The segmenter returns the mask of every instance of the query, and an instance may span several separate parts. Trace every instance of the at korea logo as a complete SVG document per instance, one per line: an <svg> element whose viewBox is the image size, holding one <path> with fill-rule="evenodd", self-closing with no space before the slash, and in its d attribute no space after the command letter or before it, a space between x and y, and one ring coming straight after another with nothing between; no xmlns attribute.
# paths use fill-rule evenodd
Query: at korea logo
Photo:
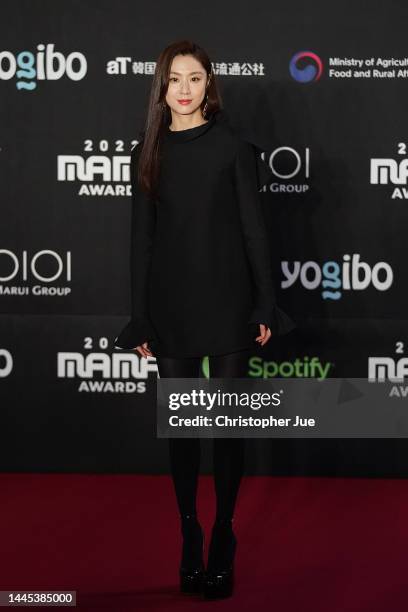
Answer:
<svg viewBox="0 0 408 612"><path fill-rule="evenodd" d="M321 59L314 53L310 51L302 51L295 54L291 59L289 63L289 70L292 77L297 81L302 83L306 83L319 80L320 76L321 76L323 67Z"/></svg>
<svg viewBox="0 0 408 612"><path fill-rule="evenodd" d="M10 80L17 76L16 86L18 90L26 90L31 91L37 89L37 81L48 80L53 81L61 78L65 75L73 81L78 81L84 78L87 72L87 61L85 57L81 52L75 51L70 53L66 56L62 53L58 51L54 51L54 44L37 44L37 53L27 50L21 51L16 55L11 52L6 50L0 51L0 80Z"/></svg>

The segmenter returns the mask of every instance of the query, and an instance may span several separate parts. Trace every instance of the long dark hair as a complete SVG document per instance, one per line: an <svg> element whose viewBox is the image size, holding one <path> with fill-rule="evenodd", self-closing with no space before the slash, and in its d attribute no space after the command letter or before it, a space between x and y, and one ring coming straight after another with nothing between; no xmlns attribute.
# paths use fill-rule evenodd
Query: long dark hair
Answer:
<svg viewBox="0 0 408 612"><path fill-rule="evenodd" d="M138 160L138 166L137 179L141 190L152 197L156 197L156 193L160 163L160 157L162 134L170 123L171 117L170 109L165 100L169 82L169 75L173 59L178 55L192 55L198 60L211 78L209 83L200 110L207 104L204 118L208 119L216 112L222 108L222 102L210 59L204 49L190 40L182 40L173 43L166 47L160 54L157 61L151 89L144 132L141 132L143 141L141 150Z"/></svg>

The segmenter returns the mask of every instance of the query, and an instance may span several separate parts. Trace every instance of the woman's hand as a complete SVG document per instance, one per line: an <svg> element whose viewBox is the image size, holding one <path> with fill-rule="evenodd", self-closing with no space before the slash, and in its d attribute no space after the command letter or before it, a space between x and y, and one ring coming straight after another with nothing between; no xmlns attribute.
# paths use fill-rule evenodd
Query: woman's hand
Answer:
<svg viewBox="0 0 408 612"><path fill-rule="evenodd" d="M148 342L146 342L141 345L137 346L134 350L136 350L144 357L152 356L152 354L148 346Z"/></svg>
<svg viewBox="0 0 408 612"><path fill-rule="evenodd" d="M262 347L271 338L271 332L269 328L263 324L259 324L260 330L260 334L256 339L257 343L258 341Z"/></svg>

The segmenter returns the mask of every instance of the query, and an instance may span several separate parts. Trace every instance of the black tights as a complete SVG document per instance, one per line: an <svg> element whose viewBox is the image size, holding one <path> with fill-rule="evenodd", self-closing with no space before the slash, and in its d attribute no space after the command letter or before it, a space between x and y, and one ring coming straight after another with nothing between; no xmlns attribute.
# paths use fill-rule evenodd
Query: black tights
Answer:
<svg viewBox="0 0 408 612"><path fill-rule="evenodd" d="M229 520L233 518L235 504L244 468L244 438L213 438L213 454L214 482L216 497L216 520ZM180 515L196 514L196 503L201 446L199 438L169 438L170 467ZM218 378L245 378L247 374L249 350L245 350L223 355L209 356L210 377ZM156 356L160 378L199 378L202 358L173 358Z"/></svg>

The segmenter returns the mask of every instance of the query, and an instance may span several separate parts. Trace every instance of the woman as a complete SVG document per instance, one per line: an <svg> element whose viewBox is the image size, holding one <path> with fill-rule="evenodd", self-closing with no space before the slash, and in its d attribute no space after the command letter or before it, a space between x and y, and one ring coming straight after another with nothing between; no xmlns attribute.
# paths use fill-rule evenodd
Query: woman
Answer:
<svg viewBox="0 0 408 612"><path fill-rule="evenodd" d="M221 101L209 58L205 51L191 41L180 41L167 47L159 56L152 85L146 125L142 140L131 152L131 177L133 198L131 229L131 279L132 315L130 321L115 340L116 348L136 349L143 357L155 356L160 377L198 377L202 357L208 355L211 377L246 377L249 352L258 343L263 347L273 335L285 334L296 326L291 319L276 305L266 230L258 190L272 179L272 173L254 145L242 139L229 125L221 109ZM203 560L203 533L197 518L196 499L200 454L200 438L169 438L170 465L180 515L183 544L180 572L181 590L187 592L202 590L206 598L229 596L232 592L236 538L232 528L234 508L244 466L244 438L214 438L214 477L217 506L210 544L206 572Z"/></svg>

